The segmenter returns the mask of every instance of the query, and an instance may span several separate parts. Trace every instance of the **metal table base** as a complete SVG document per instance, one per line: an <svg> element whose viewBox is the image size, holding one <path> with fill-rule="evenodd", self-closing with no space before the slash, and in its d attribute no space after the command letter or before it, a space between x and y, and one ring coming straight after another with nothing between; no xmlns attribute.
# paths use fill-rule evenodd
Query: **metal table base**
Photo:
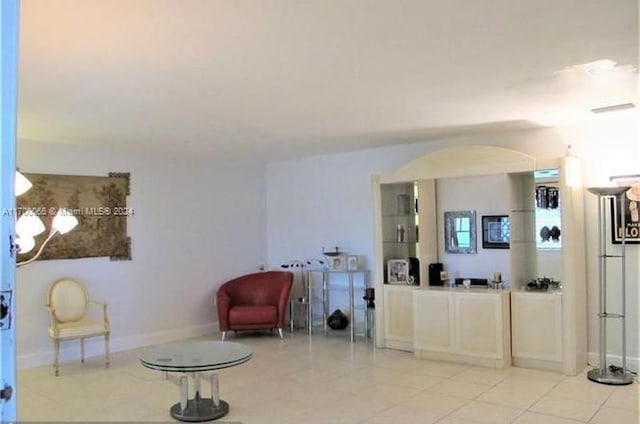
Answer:
<svg viewBox="0 0 640 424"><path fill-rule="evenodd" d="M184 375L180 377L180 402L173 405L170 409L170 413L172 417L180 421L189 422L200 422L214 420L225 416L229 411L229 403L219 399L219 391L218 374L211 374L209 379L211 386L211 398L202 398L200 381L202 376L199 372L189 373L193 384L195 393L192 399L188 399L189 389L188 376Z"/></svg>
<svg viewBox="0 0 640 424"><path fill-rule="evenodd" d="M229 404L226 402L221 400L219 405L217 408L211 399L202 399L198 401L191 399L188 402L187 407L185 411L182 410L180 401L170 408L170 415L177 420L185 422L200 422L214 420L222 417L228 414L229 410Z"/></svg>

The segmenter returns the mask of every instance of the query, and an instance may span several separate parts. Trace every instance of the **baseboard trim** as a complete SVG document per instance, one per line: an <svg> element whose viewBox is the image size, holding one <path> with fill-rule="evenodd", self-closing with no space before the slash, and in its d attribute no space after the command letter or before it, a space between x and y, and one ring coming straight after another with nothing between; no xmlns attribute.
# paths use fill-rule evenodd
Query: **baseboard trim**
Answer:
<svg viewBox="0 0 640 424"><path fill-rule="evenodd" d="M110 349L112 353L140 348L146 346L164 343L202 336L215 333L218 328L217 321L214 322L158 332L122 337L114 337L113 332L111 336ZM21 355L18 351L17 360L17 365L18 369L26 369L46 365L51 365L53 360L53 342L50 350L26 354ZM75 360L80 360L80 355L79 340L62 343L60 351L60 362ZM100 337L87 339L85 343L85 357L104 356L104 339Z"/></svg>
<svg viewBox="0 0 640 424"><path fill-rule="evenodd" d="M512 365L516 367L528 368L541 370L545 370L554 372L563 373L563 365L561 361L550 361L534 359L517 357L513 357L513 361Z"/></svg>
<svg viewBox="0 0 640 424"><path fill-rule="evenodd" d="M626 366L628 370L633 372L638 373L640 369L640 358L636 357L626 357ZM606 358L607 360L607 364L611 365L622 366L622 357L618 355L607 354ZM599 353L589 352L588 357L589 362L587 366L594 367L599 367Z"/></svg>

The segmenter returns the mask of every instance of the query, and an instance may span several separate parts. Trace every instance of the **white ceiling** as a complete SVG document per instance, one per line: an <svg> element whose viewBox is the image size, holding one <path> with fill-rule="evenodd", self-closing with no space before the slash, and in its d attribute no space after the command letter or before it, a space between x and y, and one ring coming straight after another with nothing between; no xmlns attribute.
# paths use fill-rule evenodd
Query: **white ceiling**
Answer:
<svg viewBox="0 0 640 424"><path fill-rule="evenodd" d="M212 152L222 157L252 156L269 160L432 139L445 136L574 122L589 115L589 108L637 101L638 29L638 2L634 0L403 0L21 0L19 94L19 138L89 145L108 145L137 148ZM594 71L580 65L607 58L618 63L613 69Z"/></svg>

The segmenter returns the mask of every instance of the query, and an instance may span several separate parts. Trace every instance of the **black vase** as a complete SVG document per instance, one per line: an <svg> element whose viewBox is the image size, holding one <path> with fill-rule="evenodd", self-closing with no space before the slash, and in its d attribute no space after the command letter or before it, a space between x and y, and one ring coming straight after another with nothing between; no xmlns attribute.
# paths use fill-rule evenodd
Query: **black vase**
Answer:
<svg viewBox="0 0 640 424"><path fill-rule="evenodd" d="M344 329L348 326L349 322L348 318L340 309L336 309L327 319L327 325L332 329L336 330L340 330Z"/></svg>
<svg viewBox="0 0 640 424"><path fill-rule="evenodd" d="M367 303L366 307L371 309L375 308L375 302L374 304L375 296L374 288L365 288L365 294L362 298L367 301Z"/></svg>

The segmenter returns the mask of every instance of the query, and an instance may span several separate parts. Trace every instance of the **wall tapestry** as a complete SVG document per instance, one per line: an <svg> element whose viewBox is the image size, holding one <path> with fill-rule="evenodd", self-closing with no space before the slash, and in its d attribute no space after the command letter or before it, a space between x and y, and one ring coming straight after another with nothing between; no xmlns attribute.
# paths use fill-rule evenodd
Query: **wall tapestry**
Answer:
<svg viewBox="0 0 640 424"><path fill-rule="evenodd" d="M113 260L131 260L131 241L127 234L127 218L133 215L133 209L127 207L126 203L127 197L130 193L130 173L109 173L109 177L23 173L33 185L30 190L17 198L18 214L30 209L42 219L48 231L36 237L36 247L47 237L54 216L58 208L67 208L69 212L76 216L79 222L78 226L68 233L54 238L45 248L39 259L68 259L109 256Z"/></svg>

